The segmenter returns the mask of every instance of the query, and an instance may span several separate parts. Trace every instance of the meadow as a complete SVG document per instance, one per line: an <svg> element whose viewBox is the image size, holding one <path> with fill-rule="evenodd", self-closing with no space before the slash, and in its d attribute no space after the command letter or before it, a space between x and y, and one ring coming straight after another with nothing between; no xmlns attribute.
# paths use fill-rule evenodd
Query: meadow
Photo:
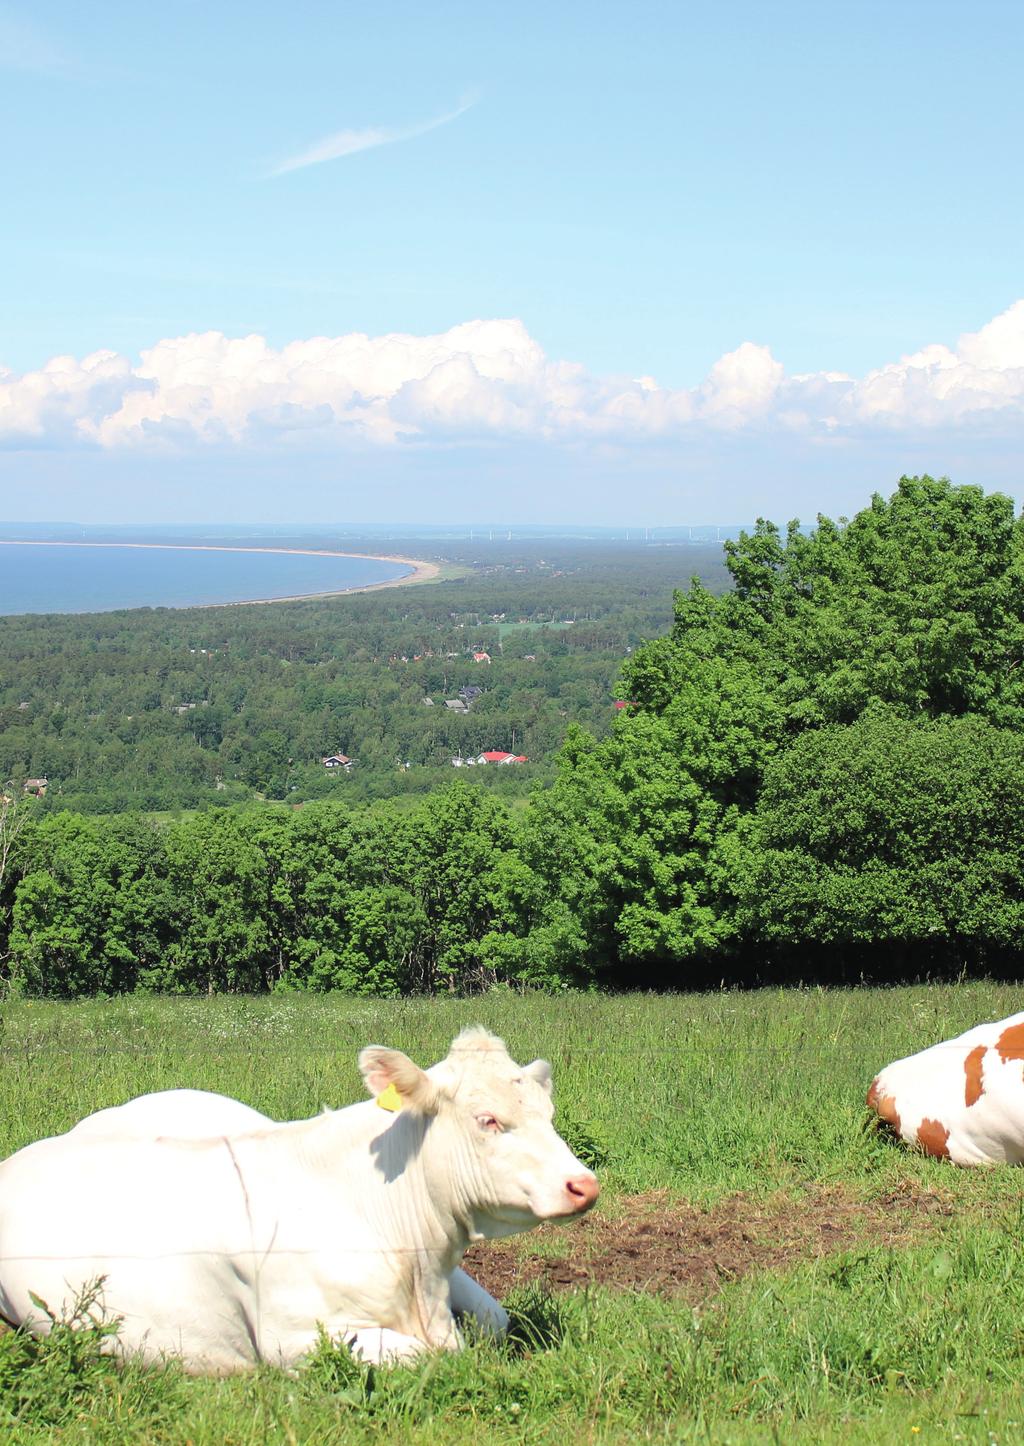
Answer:
<svg viewBox="0 0 1024 1446"><path fill-rule="evenodd" d="M339 997L125 998L69 1004L21 1001L5 1005L0 1043L0 1148L5 1153L140 1092L180 1085L220 1090L283 1119L363 1097L354 1057L364 1043L396 1044L426 1065L442 1055L461 1026L478 1020L504 1036L516 1058L553 1060L559 1128L601 1175L605 1193L592 1217L473 1252L471 1268L504 1296L516 1323L512 1339L406 1367L370 1370L327 1341L294 1378L269 1369L229 1380L186 1379L178 1370L117 1369L97 1356L97 1331L59 1331L42 1347L11 1332L0 1337L0 1422L9 1441L250 1443L263 1442L613 1442L1010 1441L1024 1439L1024 1284L1019 1263L1024 1178L1016 1171L963 1172L896 1147L869 1126L862 1100L874 1071L889 1060L1019 1006L1014 986L979 983L874 990L801 989L664 996L522 995L501 988L474 1000L374 1001Z"/></svg>

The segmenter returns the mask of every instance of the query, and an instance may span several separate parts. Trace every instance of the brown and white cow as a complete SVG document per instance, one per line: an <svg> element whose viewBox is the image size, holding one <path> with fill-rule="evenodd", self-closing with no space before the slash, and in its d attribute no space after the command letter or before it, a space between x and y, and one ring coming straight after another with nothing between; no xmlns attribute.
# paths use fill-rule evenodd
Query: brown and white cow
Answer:
<svg viewBox="0 0 1024 1446"><path fill-rule="evenodd" d="M964 1166L997 1163L1024 1164L1024 1012L999 1021L980 1025L957 1037L890 1064L877 1075L868 1091L867 1104L901 1139L929 1154Z"/></svg>
<svg viewBox="0 0 1024 1446"><path fill-rule="evenodd" d="M461 1345L453 1314L460 1309L485 1317L491 1298L457 1268L469 1243L580 1215L598 1198L598 1183L552 1128L551 1068L543 1061L517 1066L496 1037L480 1029L463 1031L444 1060L425 1072L397 1049L364 1048L359 1061L368 1089L386 1108L369 1101L300 1122L273 1124L236 1103L217 1106L215 1133L201 1135L202 1100L195 1095L108 1111L62 1135L27 1146L0 1166L0 1316L41 1333L51 1324L33 1296L61 1315L85 1285L102 1279L101 1308L122 1322L114 1349L150 1360L176 1355L190 1371L233 1371L263 1360L290 1367L315 1345L318 1325L348 1340L366 1359L379 1360ZM169 1104L182 1122L179 1134L156 1134L142 1124L147 1113L157 1121Z"/></svg>

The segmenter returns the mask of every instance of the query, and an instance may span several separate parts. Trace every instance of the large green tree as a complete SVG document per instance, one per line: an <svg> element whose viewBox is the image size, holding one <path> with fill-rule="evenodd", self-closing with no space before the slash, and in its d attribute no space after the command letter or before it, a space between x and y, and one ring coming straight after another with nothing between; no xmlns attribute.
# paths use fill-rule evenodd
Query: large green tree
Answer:
<svg viewBox="0 0 1024 1446"><path fill-rule="evenodd" d="M69 814L57 814L30 824L18 841L16 856L20 877L15 889L9 945L9 976L16 986L34 994L69 995L120 992L134 987L147 970L159 966L173 905L162 864L160 839L154 826L128 817L109 824Z"/></svg>
<svg viewBox="0 0 1024 1446"><path fill-rule="evenodd" d="M770 764L738 872L739 917L743 932L762 946L761 969L769 978L783 971L808 976L845 972L881 977L918 970L950 971L1005 962L1024 948L1024 736L971 715L914 719L876 704L853 723L810 731Z"/></svg>
<svg viewBox="0 0 1024 1446"><path fill-rule="evenodd" d="M787 899L788 881L768 819L785 816L786 787L799 797L801 767L817 745L836 759L903 749L894 729L909 728L908 758L940 757L939 739L913 730L927 720L974 720L1001 759L1024 726L1024 528L1006 497L925 477L902 479L891 499L877 498L851 521L820 518L812 531L764 522L725 547L734 589L715 597L696 580L677 596L672 632L639 648L625 667L623 693L632 703L605 741L568 740L557 785L536 804L522 847L539 880L527 937L589 977L680 986L702 979L759 974L763 944L824 938L828 891L819 897L813 928ZM953 921L924 925L924 893L942 876L977 950L1011 947L1014 887L952 886L977 835L947 790L933 815L936 858L927 877L899 854L885 916L872 934L870 902L844 937L863 952L878 940L903 939L902 959L962 956ZM919 785L896 776L889 780L891 829L910 851L919 827L905 802ZM968 768L975 732L942 734L952 773L976 803L985 795ZM876 721L869 745L858 736L815 742L817 732L856 721L878 707L890 718L888 732ZM807 835L804 883L817 857L815 835ZM860 876L867 897L876 877L865 863ZM852 784L845 801L856 821L857 787ZM876 800L885 815L885 787Z"/></svg>

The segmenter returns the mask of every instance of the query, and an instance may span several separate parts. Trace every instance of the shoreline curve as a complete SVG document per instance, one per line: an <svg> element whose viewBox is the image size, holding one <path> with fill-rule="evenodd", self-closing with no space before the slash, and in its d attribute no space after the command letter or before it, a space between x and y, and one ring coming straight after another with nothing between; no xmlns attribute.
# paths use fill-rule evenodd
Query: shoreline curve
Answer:
<svg viewBox="0 0 1024 1446"><path fill-rule="evenodd" d="M440 564L393 554L375 554L326 549L261 546L232 546L228 544L179 544L169 543L20 539L0 539L0 546L72 547L231 552L350 558L399 563L413 569L409 574L396 578L339 589L329 589L284 596L237 599L233 601L176 605L171 610L182 610L263 605L351 595L380 589L434 581L440 573ZM140 608L162 605L140 604ZM134 612L137 608L115 609Z"/></svg>

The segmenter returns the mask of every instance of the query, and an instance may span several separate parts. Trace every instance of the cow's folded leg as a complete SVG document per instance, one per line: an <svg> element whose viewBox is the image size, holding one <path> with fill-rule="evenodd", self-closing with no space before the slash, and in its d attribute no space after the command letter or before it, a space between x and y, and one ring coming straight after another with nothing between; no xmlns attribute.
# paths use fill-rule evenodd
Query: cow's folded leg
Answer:
<svg viewBox="0 0 1024 1446"><path fill-rule="evenodd" d="M499 1302L465 1272L457 1267L450 1276L451 1307L454 1314L464 1322L468 1320L474 1322L477 1328L487 1335L502 1336L507 1332L510 1318Z"/></svg>
<svg viewBox="0 0 1024 1446"><path fill-rule="evenodd" d="M345 1334L343 1338L354 1356L369 1364L385 1364L409 1359L423 1352L426 1348L420 1339L385 1328L362 1328Z"/></svg>

